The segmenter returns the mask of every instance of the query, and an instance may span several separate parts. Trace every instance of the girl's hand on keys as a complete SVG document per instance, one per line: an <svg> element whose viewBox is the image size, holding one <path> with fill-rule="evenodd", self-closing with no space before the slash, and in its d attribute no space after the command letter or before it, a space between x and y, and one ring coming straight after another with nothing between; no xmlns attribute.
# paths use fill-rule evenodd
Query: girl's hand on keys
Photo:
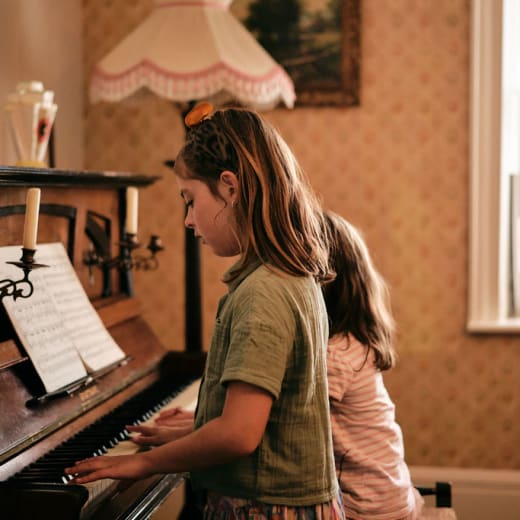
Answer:
<svg viewBox="0 0 520 520"><path fill-rule="evenodd" d="M132 435L130 440L141 446L158 446L177 439L184 436L193 431L193 419L183 424L178 424L175 426L148 426L144 425L130 426L126 426L126 429L131 433L140 434L138 435Z"/></svg>
<svg viewBox="0 0 520 520"><path fill-rule="evenodd" d="M83 484L105 478L109 478L123 480L135 480L145 478L153 474L153 470L144 454L134 454L136 455L114 456L99 456L86 459L76 462L74 466L65 469L65 473L74 476L74 479L69 482L72 484Z"/></svg>
<svg viewBox="0 0 520 520"><path fill-rule="evenodd" d="M190 421L193 425L194 417L194 412L181 407L176 407L171 409L160 412L159 416L155 419L155 423L162 426L174 426L183 422Z"/></svg>

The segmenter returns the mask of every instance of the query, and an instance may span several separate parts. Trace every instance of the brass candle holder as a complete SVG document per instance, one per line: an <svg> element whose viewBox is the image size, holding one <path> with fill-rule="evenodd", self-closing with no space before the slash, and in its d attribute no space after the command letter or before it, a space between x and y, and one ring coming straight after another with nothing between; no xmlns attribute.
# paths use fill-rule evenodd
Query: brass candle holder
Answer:
<svg viewBox="0 0 520 520"><path fill-rule="evenodd" d="M156 235L152 235L147 246L149 252L148 256L138 255L134 252L142 246L137 239L137 235L133 233L126 233L125 239L118 244L121 248L121 252L119 256L112 258L106 258L98 256L95 251L89 250L84 257L84 264L89 267L89 272L92 277L92 267L102 267L115 268L126 271L134 269L139 270L157 270L159 263L156 254L164 249L160 238Z"/></svg>
<svg viewBox="0 0 520 520"><path fill-rule="evenodd" d="M37 249L30 249L22 247L22 256L20 261L10 261L5 263L14 265L22 269L24 274L23 278L17 280L5 279L0 281L0 300L6 297L12 297L14 301L19 298L28 298L34 293L34 287L32 283L29 279L29 275L32 270L48 266L44 264L39 264L34 262L34 256Z"/></svg>

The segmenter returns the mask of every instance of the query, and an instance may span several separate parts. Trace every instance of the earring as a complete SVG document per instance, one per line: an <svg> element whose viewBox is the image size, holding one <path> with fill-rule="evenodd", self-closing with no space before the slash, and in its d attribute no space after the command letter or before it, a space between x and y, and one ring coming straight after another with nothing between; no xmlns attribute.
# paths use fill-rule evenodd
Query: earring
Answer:
<svg viewBox="0 0 520 520"><path fill-rule="evenodd" d="M237 204L236 200L232 200L231 203L232 208L235 208Z"/></svg>

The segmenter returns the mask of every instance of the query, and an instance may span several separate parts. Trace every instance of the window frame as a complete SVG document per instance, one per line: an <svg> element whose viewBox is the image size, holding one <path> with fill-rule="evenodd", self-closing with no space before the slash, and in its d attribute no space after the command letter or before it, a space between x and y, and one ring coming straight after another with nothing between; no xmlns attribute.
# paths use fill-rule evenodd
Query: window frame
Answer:
<svg viewBox="0 0 520 520"><path fill-rule="evenodd" d="M520 332L520 318L509 318L509 273L508 264L509 218L508 189L502 179L501 171L502 99L502 0L473 0L471 5L470 86L469 143L470 178L469 225L469 267L467 331L482 333L509 333Z"/></svg>

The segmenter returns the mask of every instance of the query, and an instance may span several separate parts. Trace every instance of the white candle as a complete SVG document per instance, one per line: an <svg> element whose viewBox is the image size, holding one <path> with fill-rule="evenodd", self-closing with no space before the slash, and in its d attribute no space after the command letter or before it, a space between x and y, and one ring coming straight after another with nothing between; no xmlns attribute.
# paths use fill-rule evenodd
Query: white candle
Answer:
<svg viewBox="0 0 520 520"><path fill-rule="evenodd" d="M36 249L36 242L38 223L40 199L40 188L30 188L27 193L23 240L23 247L27 249Z"/></svg>
<svg viewBox="0 0 520 520"><path fill-rule="evenodd" d="M138 220L138 192L137 188L133 187L128 187L126 197L126 233L137 234Z"/></svg>

